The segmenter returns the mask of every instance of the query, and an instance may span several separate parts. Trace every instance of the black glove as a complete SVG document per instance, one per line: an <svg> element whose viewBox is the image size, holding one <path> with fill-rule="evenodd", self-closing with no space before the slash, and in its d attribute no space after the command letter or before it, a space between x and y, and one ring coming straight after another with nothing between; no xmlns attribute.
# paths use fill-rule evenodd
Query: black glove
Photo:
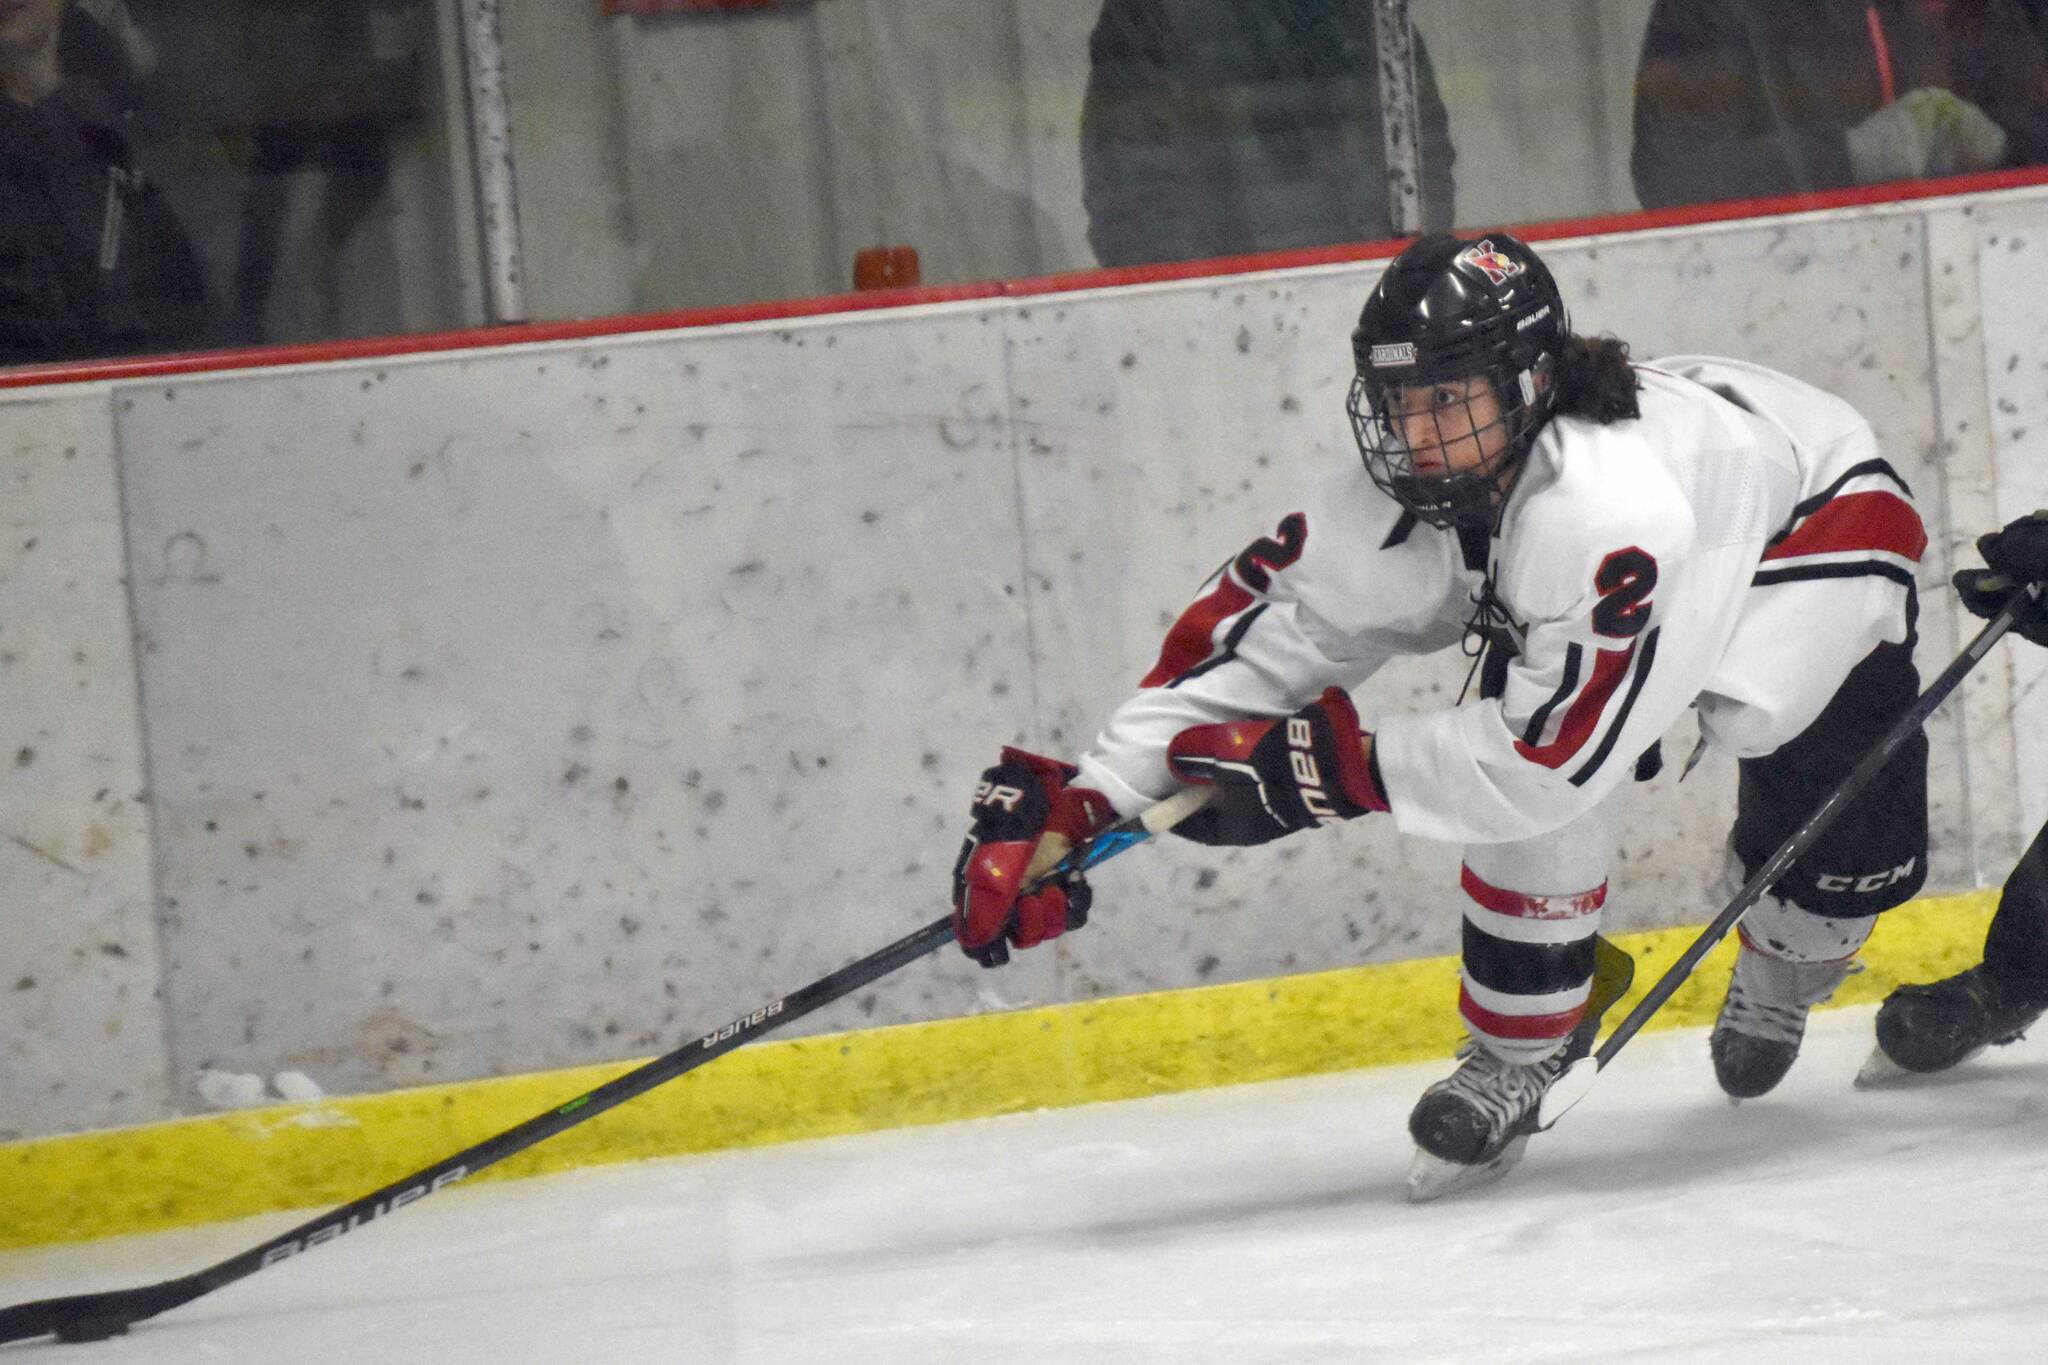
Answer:
<svg viewBox="0 0 2048 1365"><path fill-rule="evenodd" d="M1203 844L1233 846L1260 844L1326 822L1389 809L1363 748L1358 719L1350 698L1341 689L1329 688L1319 700L1287 717L1254 719L1192 727L1176 736L1168 748L1169 770L1183 781L1216 786L1217 794L1208 805L1174 827L1174 833Z"/></svg>
<svg viewBox="0 0 2048 1365"><path fill-rule="evenodd" d="M2028 583L2048 584L2048 510L2037 510L1978 540L1978 548L1988 568L1959 570L1951 580L1969 611L1989 620L2003 610L2014 594ZM2033 609L2020 613L2012 628L2015 633L2037 645L2048 647L2048 603L2037 602Z"/></svg>

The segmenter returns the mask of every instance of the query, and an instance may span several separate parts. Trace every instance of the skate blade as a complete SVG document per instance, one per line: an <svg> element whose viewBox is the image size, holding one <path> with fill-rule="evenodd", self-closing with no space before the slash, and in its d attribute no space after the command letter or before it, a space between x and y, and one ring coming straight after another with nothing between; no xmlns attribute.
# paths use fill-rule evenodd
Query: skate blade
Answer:
<svg viewBox="0 0 2048 1365"><path fill-rule="evenodd" d="M1854 1087L1863 1090L1887 1088L1912 1081L1920 1074L1901 1067L1886 1054L1881 1047L1874 1047L1854 1078Z"/></svg>
<svg viewBox="0 0 2048 1365"><path fill-rule="evenodd" d="M1527 1134L1512 1139L1494 1158L1474 1164L1450 1162L1418 1149L1412 1157L1407 1188L1409 1203L1426 1203L1456 1192L1480 1187L1498 1181L1517 1165L1528 1142Z"/></svg>
<svg viewBox="0 0 2048 1365"><path fill-rule="evenodd" d="M1981 1045L1966 1053L1953 1064L1932 1072L1915 1071L1901 1066L1882 1050L1881 1046L1874 1047L1854 1079L1856 1089L1880 1089L1912 1084L1932 1076L1944 1074L1980 1056L1987 1048Z"/></svg>

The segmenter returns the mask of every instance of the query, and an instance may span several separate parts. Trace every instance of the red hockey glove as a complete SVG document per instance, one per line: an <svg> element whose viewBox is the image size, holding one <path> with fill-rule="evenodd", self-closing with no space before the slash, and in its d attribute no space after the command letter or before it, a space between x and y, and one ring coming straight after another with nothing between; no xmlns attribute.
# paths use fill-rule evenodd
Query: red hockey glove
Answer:
<svg viewBox="0 0 2048 1365"><path fill-rule="evenodd" d="M1347 693L1331 687L1314 703L1288 717L1196 726L1178 734L1168 748L1169 769L1186 782L1215 785L1219 792L1209 805L1173 828L1175 833L1205 844L1232 846L1258 844L1331 821L1389 809L1380 784L1363 750L1357 714Z"/></svg>
<svg viewBox="0 0 2048 1365"><path fill-rule="evenodd" d="M1987 619L1996 616L2020 587L2029 582L2048 582L2048 510L2038 510L1978 539L1978 549L1989 568L1958 571L1951 580L1970 612ZM2048 646L2048 605L2022 613L2014 623L2013 632L2038 645Z"/></svg>
<svg viewBox="0 0 2048 1365"><path fill-rule="evenodd" d="M1117 819L1108 798L1095 789L1069 785L1078 772L1073 766L1005 746L998 765L984 771L972 807L973 825L953 872L953 927L962 950L988 968L1008 961L1008 944L1027 949L1085 923L1093 892L1080 877L1020 897L1021 888L1075 846Z"/></svg>

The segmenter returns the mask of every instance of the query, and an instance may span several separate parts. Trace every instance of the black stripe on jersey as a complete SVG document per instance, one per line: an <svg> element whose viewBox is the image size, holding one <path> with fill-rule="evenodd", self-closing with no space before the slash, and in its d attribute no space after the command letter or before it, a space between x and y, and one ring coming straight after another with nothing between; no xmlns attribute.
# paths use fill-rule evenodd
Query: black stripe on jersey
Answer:
<svg viewBox="0 0 2048 1365"><path fill-rule="evenodd" d="M1605 736L1593 755L1569 780L1572 785L1581 786L1594 775L1615 747L1652 667L1661 627L1653 627L1641 639L1640 651L1634 665L1634 675L1624 699Z"/></svg>
<svg viewBox="0 0 2048 1365"><path fill-rule="evenodd" d="M1584 985L1594 973L1595 949L1594 921L1588 919L1586 937L1575 942L1559 944L1531 944L1502 939L1486 932L1467 919L1462 926L1462 966L1473 981L1490 990L1510 995L1535 996L1571 990Z"/></svg>
<svg viewBox="0 0 2048 1365"><path fill-rule="evenodd" d="M1540 748L1541 736L1548 719L1554 709L1571 696L1577 687L1583 654L1581 644L1569 643L1565 662L1563 681L1558 689L1534 714L1522 738L1524 744Z"/></svg>
<svg viewBox="0 0 2048 1365"><path fill-rule="evenodd" d="M1414 512L1405 510L1397 518L1396 522L1379 548L1383 550L1394 548L1404 543L1419 523L1419 517Z"/></svg>
<svg viewBox="0 0 2048 1365"><path fill-rule="evenodd" d="M1787 539L1801 522L1823 505L1834 498L1849 481L1869 475L1880 475L1892 481L1911 499L1911 488L1889 463L1880 457L1855 464L1824 489L1795 506L1784 528L1767 542L1766 550Z"/></svg>
<svg viewBox="0 0 2048 1365"><path fill-rule="evenodd" d="M1254 623L1270 604L1262 602L1245 612L1226 636L1221 649L1214 655L1184 672L1166 684L1167 689L1176 687L1182 683L1197 678L1234 659L1239 645Z"/></svg>
<svg viewBox="0 0 2048 1365"><path fill-rule="evenodd" d="M1862 561L1854 562L1798 566L1759 571L1753 579L1753 586L1766 586L1780 582L1866 576L1883 577L1902 584L1908 590L1905 608L1906 643L1909 647L1916 643L1918 614L1917 583L1912 573L1898 565L1886 562Z"/></svg>
<svg viewBox="0 0 2048 1365"><path fill-rule="evenodd" d="M1914 575L1903 567L1888 562L1870 561L1855 561L1760 569L1752 580L1753 586L1766 586L1784 582L1867 576L1877 576L1890 579L1911 588L1915 585Z"/></svg>

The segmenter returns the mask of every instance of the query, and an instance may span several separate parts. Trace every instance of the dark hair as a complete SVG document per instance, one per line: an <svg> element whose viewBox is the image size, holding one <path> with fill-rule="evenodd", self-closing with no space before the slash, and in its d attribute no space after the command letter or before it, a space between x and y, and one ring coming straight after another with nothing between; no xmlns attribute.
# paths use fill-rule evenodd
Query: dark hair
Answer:
<svg viewBox="0 0 2048 1365"><path fill-rule="evenodd" d="M1604 425L1641 416L1636 394L1640 384L1629 360L1629 344L1612 336L1587 337L1570 333L1556 364L1556 413L1587 418Z"/></svg>

